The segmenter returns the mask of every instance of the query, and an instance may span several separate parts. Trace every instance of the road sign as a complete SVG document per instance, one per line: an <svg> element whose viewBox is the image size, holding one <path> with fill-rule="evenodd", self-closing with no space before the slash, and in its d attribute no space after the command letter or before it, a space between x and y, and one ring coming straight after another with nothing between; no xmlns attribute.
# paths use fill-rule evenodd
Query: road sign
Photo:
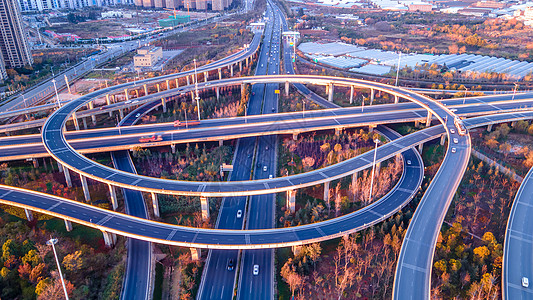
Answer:
<svg viewBox="0 0 533 300"><path fill-rule="evenodd" d="M275 94L280 94L280 90L276 89L275 92Z"/></svg>

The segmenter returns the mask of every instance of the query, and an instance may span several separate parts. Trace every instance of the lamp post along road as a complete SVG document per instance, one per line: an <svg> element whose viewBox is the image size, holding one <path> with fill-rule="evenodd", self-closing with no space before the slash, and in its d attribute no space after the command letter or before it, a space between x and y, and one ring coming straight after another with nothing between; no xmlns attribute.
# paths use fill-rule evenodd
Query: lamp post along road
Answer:
<svg viewBox="0 0 533 300"><path fill-rule="evenodd" d="M196 59L194 59L195 75L195 99L197 103L198 120L200 121L200 108L199 103L200 99L198 91L197 76L197 70L196 63Z"/></svg>
<svg viewBox="0 0 533 300"><path fill-rule="evenodd" d="M56 248L55 250L55 245L58 241L58 239L51 238L51 239L46 242L48 244L46 245L51 245L53 250L57 266L61 280L63 289L65 296L66 300L70 300L69 299L62 273L57 255Z"/></svg>
<svg viewBox="0 0 533 300"><path fill-rule="evenodd" d="M465 90L463 98L463 106L465 103L466 97L468 89L468 88L465 87Z"/></svg>
<svg viewBox="0 0 533 300"><path fill-rule="evenodd" d="M374 140L375 144L375 148L373 162L372 168L371 181L369 197L369 202L370 202L372 198L373 184L375 171L376 161L377 152L377 148L379 141L380 140L376 139Z"/></svg>
<svg viewBox="0 0 533 300"><path fill-rule="evenodd" d="M514 83L515 86L513 91L512 100L513 101L515 97L515 95L517 91L518 84L516 83Z"/></svg>

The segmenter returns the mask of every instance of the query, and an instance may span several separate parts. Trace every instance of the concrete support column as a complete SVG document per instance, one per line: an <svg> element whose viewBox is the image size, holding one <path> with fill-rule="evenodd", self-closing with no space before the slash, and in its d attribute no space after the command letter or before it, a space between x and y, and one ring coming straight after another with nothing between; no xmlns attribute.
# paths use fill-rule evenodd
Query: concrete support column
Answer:
<svg viewBox="0 0 533 300"><path fill-rule="evenodd" d="M353 84L351 87L350 85L350 102L348 103L353 104L354 88Z"/></svg>
<svg viewBox="0 0 533 300"><path fill-rule="evenodd" d="M135 92L136 98L139 98L139 90L135 89Z"/></svg>
<svg viewBox="0 0 533 300"><path fill-rule="evenodd" d="M69 171L70 170L62 165L63 164L58 163L58 165L59 169L63 171L67 185L68 187L72 187L72 183Z"/></svg>
<svg viewBox="0 0 533 300"><path fill-rule="evenodd" d="M186 76L187 85L190 85L190 81L189 76Z"/></svg>
<svg viewBox="0 0 533 300"><path fill-rule="evenodd" d="M79 125L78 118L77 120L76 112L73 112L72 116L74 125L76 130L80 130ZM111 112L110 113L111 115Z"/></svg>
<svg viewBox="0 0 533 300"><path fill-rule="evenodd" d="M160 91L160 84L158 83L157 85L156 83L157 93L161 92Z"/></svg>
<svg viewBox="0 0 533 300"><path fill-rule="evenodd" d="M246 89L246 87L245 83L241 83L241 96L245 96L244 95Z"/></svg>
<svg viewBox="0 0 533 300"><path fill-rule="evenodd" d="M190 248L191 254L191 259L194 261L198 261L201 257L201 248Z"/></svg>
<svg viewBox="0 0 533 300"><path fill-rule="evenodd" d="M154 211L154 215L157 217L160 217L159 203L158 202L157 194L152 192L151 194L152 198L152 203Z"/></svg>
<svg viewBox="0 0 533 300"><path fill-rule="evenodd" d="M220 87L217 86L215 89L216 89L216 97L218 101L220 97Z"/></svg>
<svg viewBox="0 0 533 300"><path fill-rule="evenodd" d="M111 101L109 95L110 94L106 94L106 105L109 105L107 106L111 105ZM112 111L109 111L109 117L112 117Z"/></svg>
<svg viewBox="0 0 533 300"><path fill-rule="evenodd" d="M174 155L176 150L175 144L171 144L171 150Z"/></svg>
<svg viewBox="0 0 533 300"><path fill-rule="evenodd" d="M82 118L83 126L86 131L88 129L87 122L86 118Z"/></svg>
<svg viewBox="0 0 533 300"><path fill-rule="evenodd" d="M113 247L115 244L117 239L116 234L107 232L106 231L102 231L104 239L105 245L108 247Z"/></svg>
<svg viewBox="0 0 533 300"><path fill-rule="evenodd" d="M329 84L328 93L328 100L329 102L333 102L334 88L333 82Z"/></svg>
<svg viewBox="0 0 533 300"><path fill-rule="evenodd" d="M73 227L72 229L72 223L68 220L65 219L64 221L65 223L66 229L68 232L72 231Z"/></svg>
<svg viewBox="0 0 533 300"><path fill-rule="evenodd" d="M179 80L177 77L175 80L176 88L179 88Z"/></svg>
<svg viewBox="0 0 533 300"><path fill-rule="evenodd" d="M287 193L287 200L286 205L288 210L289 209L291 213L294 213L295 211L295 199L297 191L298 190L288 190Z"/></svg>
<svg viewBox="0 0 533 300"><path fill-rule="evenodd" d="M119 109L119 115L121 121L124 117L124 113L123 109Z"/></svg>
<svg viewBox="0 0 533 300"><path fill-rule="evenodd" d="M221 68L218 68L218 72L219 80L223 79L222 78L222 73Z"/></svg>
<svg viewBox="0 0 533 300"><path fill-rule="evenodd" d="M441 135L440 141L440 145L444 145L445 143L446 135L442 134L444 135Z"/></svg>
<svg viewBox="0 0 533 300"><path fill-rule="evenodd" d="M30 222L32 222L34 219L32 211L27 209L24 209L27 219Z"/></svg>
<svg viewBox="0 0 533 300"><path fill-rule="evenodd" d="M204 73L204 82L207 82L208 80L208 76L209 74L206 70Z"/></svg>
<svg viewBox="0 0 533 300"><path fill-rule="evenodd" d="M129 99L128 89L126 89L124 90L125 96L125 101L128 101Z"/></svg>
<svg viewBox="0 0 533 300"><path fill-rule="evenodd" d="M421 154L422 154L423 148L423 143L422 143L418 145L418 149L420 153Z"/></svg>
<svg viewBox="0 0 533 300"><path fill-rule="evenodd" d="M428 127L431 125L432 115L432 114L429 110L427 115L426 122L426 127Z"/></svg>
<svg viewBox="0 0 533 300"><path fill-rule="evenodd" d="M371 89L370 98L370 104L371 106L374 100L375 94L375 90L373 89Z"/></svg>
<svg viewBox="0 0 533 300"><path fill-rule="evenodd" d="M164 114L165 113L167 112L167 108L165 98L161 98L162 106Z"/></svg>
<svg viewBox="0 0 533 300"><path fill-rule="evenodd" d="M145 96L149 95L148 94L148 89L146 84L144 84L143 87Z"/></svg>
<svg viewBox="0 0 533 300"><path fill-rule="evenodd" d="M225 141L221 140L218 140L219 147L223 146L223 142Z"/></svg>
<svg viewBox="0 0 533 300"><path fill-rule="evenodd" d="M96 126L96 118L94 112L92 115L91 113L91 119L94 127L95 124ZM94 105L93 101L90 101L88 104L89 109L94 109Z"/></svg>
<svg viewBox="0 0 533 300"><path fill-rule="evenodd" d="M297 133L293 133L293 139L294 141L298 140L298 133L296 132Z"/></svg>
<svg viewBox="0 0 533 300"><path fill-rule="evenodd" d="M191 96L191 99L194 103L195 99L195 95L194 91L192 91L190 92Z"/></svg>
<svg viewBox="0 0 533 300"><path fill-rule="evenodd" d="M84 195L86 202L89 202L90 200L90 193L89 191L87 182L86 177L80 174L80 177L82 185Z"/></svg>
<svg viewBox="0 0 533 300"><path fill-rule="evenodd" d="M416 120L415 121L414 127L415 125L415 127L419 127L419 125L420 121Z"/></svg>
<svg viewBox="0 0 533 300"><path fill-rule="evenodd" d="M229 66L230 70L230 76L233 77L233 64L232 64Z"/></svg>
<svg viewBox="0 0 533 300"><path fill-rule="evenodd" d="M343 129L344 128L335 128L335 135L338 136L342 133Z"/></svg>
<svg viewBox="0 0 533 300"><path fill-rule="evenodd" d="M209 219L209 202L207 197L200 197L201 206L202 214L202 219L205 220Z"/></svg>
<svg viewBox="0 0 533 300"><path fill-rule="evenodd" d="M399 103L399 99L398 95L394 95L394 103L397 104Z"/></svg>
<svg viewBox="0 0 533 300"><path fill-rule="evenodd" d="M511 127L513 127L514 128L517 122L516 121L512 121L514 122L511 122Z"/></svg>
<svg viewBox="0 0 533 300"><path fill-rule="evenodd" d="M239 61L239 71L242 72L242 61Z"/></svg>
<svg viewBox="0 0 533 300"><path fill-rule="evenodd" d="M358 175L356 171L355 173L352 174L352 186L355 187L357 183L357 179Z"/></svg>
<svg viewBox="0 0 533 300"><path fill-rule="evenodd" d="M329 196L330 182L325 182L324 185L324 201L329 201Z"/></svg>
<svg viewBox="0 0 533 300"><path fill-rule="evenodd" d="M296 245L298 246L294 246L290 247L292 248L292 250L294 256L298 256L300 254L302 247L301 245Z"/></svg>
<svg viewBox="0 0 533 300"><path fill-rule="evenodd" d="M38 168L39 166L39 164L38 159L34 158L35 159L32 159L33 166L34 168Z"/></svg>
<svg viewBox="0 0 533 300"><path fill-rule="evenodd" d="M288 98L289 94L289 83L287 80L285 83L285 94Z"/></svg>
<svg viewBox="0 0 533 300"><path fill-rule="evenodd" d="M116 210L118 207L118 201L116 193L116 190L114 186L110 184L108 184L112 206L113 210Z"/></svg>
<svg viewBox="0 0 533 300"><path fill-rule="evenodd" d="M166 89L169 90L170 88L169 80L167 78L166 83Z"/></svg>
<svg viewBox="0 0 533 300"><path fill-rule="evenodd" d="M373 132L374 128L377 126L375 125L369 125L369 133Z"/></svg>
<svg viewBox="0 0 533 300"><path fill-rule="evenodd" d="M494 124L489 124L487 127L487 131L490 132L491 132L493 125Z"/></svg>
<svg viewBox="0 0 533 300"><path fill-rule="evenodd" d="M379 176L379 174L381 166L381 162L376 162L375 174L378 178Z"/></svg>

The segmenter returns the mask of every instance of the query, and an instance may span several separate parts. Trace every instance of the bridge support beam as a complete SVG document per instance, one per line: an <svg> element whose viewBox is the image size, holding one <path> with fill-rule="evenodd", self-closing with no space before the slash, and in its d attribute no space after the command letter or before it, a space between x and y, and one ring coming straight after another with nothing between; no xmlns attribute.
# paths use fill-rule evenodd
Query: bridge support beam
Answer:
<svg viewBox="0 0 533 300"><path fill-rule="evenodd" d="M442 136L441 134L440 143L441 146L445 144L446 136L444 133Z"/></svg>
<svg viewBox="0 0 533 300"><path fill-rule="evenodd" d="M175 154L176 148L175 144L171 144L171 150L173 154Z"/></svg>
<svg viewBox="0 0 533 300"><path fill-rule="evenodd" d="M136 98L139 98L139 90L137 89L133 90L135 91Z"/></svg>
<svg viewBox="0 0 533 300"><path fill-rule="evenodd" d="M156 84L157 92L158 94L160 91L160 84L158 83Z"/></svg>
<svg viewBox="0 0 533 300"><path fill-rule="evenodd" d="M162 108L164 113L168 112L167 111L167 108L165 98L161 98Z"/></svg>
<svg viewBox="0 0 533 300"><path fill-rule="evenodd" d="M325 182L324 185L324 192L323 190L324 196L324 201L329 201L329 196L330 182Z"/></svg>
<svg viewBox="0 0 533 300"><path fill-rule="evenodd" d="M169 90L170 88L169 80L167 78L166 83L166 90Z"/></svg>
<svg viewBox="0 0 533 300"><path fill-rule="evenodd" d="M148 95L148 91L147 84L144 84L143 87L144 91L144 95L147 96Z"/></svg>
<svg viewBox="0 0 533 300"><path fill-rule="evenodd" d="M357 184L357 180L358 176L357 172L356 172L352 174L352 181L351 183L354 188L355 188L356 184Z"/></svg>
<svg viewBox="0 0 533 300"><path fill-rule="evenodd" d="M89 202L91 200L87 182L86 177L80 174L81 184L82 182L82 187L84 195L86 202Z"/></svg>
<svg viewBox="0 0 533 300"><path fill-rule="evenodd" d="M111 105L111 101L109 95L110 94L106 94L106 105L109 105L107 106ZM112 117L112 111L109 111L109 117Z"/></svg>
<svg viewBox="0 0 533 300"><path fill-rule="evenodd" d="M24 209L26 216L27 220L30 222L32 222L34 220L33 213L31 210L25 209Z"/></svg>
<svg viewBox="0 0 533 300"><path fill-rule="evenodd" d="M187 85L190 85L190 81L189 76L186 76L186 79Z"/></svg>
<svg viewBox="0 0 533 300"><path fill-rule="evenodd" d="M159 217L160 217L159 203L158 201L157 194L152 192L151 194L153 210L154 210L154 216Z"/></svg>
<svg viewBox="0 0 533 300"><path fill-rule="evenodd" d="M329 102L333 102L334 88L333 82L332 84L331 82L328 86L328 100Z"/></svg>
<svg viewBox="0 0 533 300"><path fill-rule="evenodd" d="M179 88L179 79L177 78L176 77L175 82L176 88Z"/></svg>
<svg viewBox="0 0 533 300"><path fill-rule="evenodd" d="M223 146L223 144L224 140L220 139L222 140L218 140L218 143L219 147Z"/></svg>
<svg viewBox="0 0 533 300"><path fill-rule="evenodd" d="M428 127L431 125L432 115L432 114L429 110L427 115L426 122L426 127Z"/></svg>
<svg viewBox="0 0 533 300"><path fill-rule="evenodd" d="M121 121L124 117L124 113L123 109L119 109L119 117Z"/></svg>
<svg viewBox="0 0 533 300"><path fill-rule="evenodd" d="M285 94L288 98L289 94L289 83L287 80L285 83Z"/></svg>
<svg viewBox="0 0 533 300"><path fill-rule="evenodd" d="M216 91L216 97L218 101L220 97L220 87L217 86L215 89Z"/></svg>
<svg viewBox="0 0 533 300"><path fill-rule="evenodd" d="M204 73L204 82L207 82L208 80L208 76L209 74L206 70Z"/></svg>
<svg viewBox="0 0 533 300"><path fill-rule="evenodd" d="M34 158L32 160L33 166L34 168L38 168L39 166L39 164L38 159Z"/></svg>
<svg viewBox="0 0 533 300"><path fill-rule="evenodd" d="M70 170L62 165L63 164L58 163L58 167L61 173L62 171L64 174L67 185L67 187L72 187L72 183L69 171Z"/></svg>
<svg viewBox="0 0 533 300"><path fill-rule="evenodd" d="M79 123L75 112L74 111L72 115L73 123L74 125L76 130L80 130L79 125ZM110 113L111 115L111 112Z"/></svg>
<svg viewBox="0 0 533 300"><path fill-rule="evenodd" d="M487 127L487 131L490 132L492 131L493 124L489 124Z"/></svg>
<svg viewBox="0 0 533 300"><path fill-rule="evenodd" d="M110 195L112 206L113 210L117 210L118 206L118 201L116 193L116 190L114 186L110 184L108 184Z"/></svg>
<svg viewBox="0 0 533 300"><path fill-rule="evenodd" d="M399 103L399 96L398 95L394 95L394 103L397 104Z"/></svg>
<svg viewBox="0 0 533 300"><path fill-rule="evenodd" d="M128 101L129 99L128 89L126 89L124 90L125 96L125 101Z"/></svg>
<svg viewBox="0 0 533 300"><path fill-rule="evenodd" d="M219 80L223 79L222 78L222 72L221 68L218 68L218 72Z"/></svg>
<svg viewBox="0 0 533 300"><path fill-rule="evenodd" d="M419 126L420 121L416 120L415 119L415 124L414 125L417 129Z"/></svg>
<svg viewBox="0 0 533 300"><path fill-rule="evenodd" d="M205 220L209 219L209 201L207 197L205 197L201 196L200 198L202 215L202 219Z"/></svg>
<svg viewBox="0 0 533 300"><path fill-rule="evenodd" d="M354 92L354 87L352 84L350 87L350 99L349 103L352 104L353 104Z"/></svg>
<svg viewBox="0 0 533 300"><path fill-rule="evenodd" d="M512 121L514 122L511 122L511 127L513 127L514 128L517 122L516 121Z"/></svg>
<svg viewBox="0 0 533 300"><path fill-rule="evenodd" d="M242 72L242 61L239 61L239 71Z"/></svg>
<svg viewBox="0 0 533 300"><path fill-rule="evenodd" d="M295 199L297 191L298 190L288 190L287 193L287 200L286 205L288 210L289 209L291 213L294 213L295 211Z"/></svg>
<svg viewBox="0 0 533 300"><path fill-rule="evenodd" d="M191 99L193 103L195 100L195 93L196 92L192 91L190 93L191 95Z"/></svg>
<svg viewBox="0 0 533 300"><path fill-rule="evenodd" d="M374 100L375 95L375 91L372 87L370 95L370 104L371 106Z"/></svg>
<svg viewBox="0 0 533 300"><path fill-rule="evenodd" d="M294 141L298 140L298 133L296 132L297 133L293 133L293 139Z"/></svg>
<svg viewBox="0 0 533 300"><path fill-rule="evenodd" d="M105 245L108 247L113 247L115 244L117 239L116 234L107 232L106 231L102 231L104 239Z"/></svg>
<svg viewBox="0 0 533 300"><path fill-rule="evenodd" d="M65 223L66 229L68 232L72 231L73 228L72 225L71 221L65 219L64 221Z"/></svg>
<svg viewBox="0 0 533 300"><path fill-rule="evenodd" d="M343 128L335 128L335 135L338 136L342 134Z"/></svg>
<svg viewBox="0 0 533 300"><path fill-rule="evenodd" d="M201 248L190 248L191 254L191 259L194 261L198 261L201 257Z"/></svg>
<svg viewBox="0 0 533 300"><path fill-rule="evenodd" d="M96 117L94 113L92 114L91 115L91 119L94 127L96 124ZM94 103L95 102L91 101L88 103L89 109L94 109Z"/></svg>
<svg viewBox="0 0 533 300"><path fill-rule="evenodd" d="M425 144L422 143L418 145L418 149L420 154L422 154L423 150L423 145Z"/></svg>
<svg viewBox="0 0 533 300"><path fill-rule="evenodd" d="M230 77L233 77L233 64L232 64L229 66L230 70Z"/></svg>
<svg viewBox="0 0 533 300"><path fill-rule="evenodd" d="M369 125L369 133L373 132L375 127L377 126L375 125Z"/></svg>

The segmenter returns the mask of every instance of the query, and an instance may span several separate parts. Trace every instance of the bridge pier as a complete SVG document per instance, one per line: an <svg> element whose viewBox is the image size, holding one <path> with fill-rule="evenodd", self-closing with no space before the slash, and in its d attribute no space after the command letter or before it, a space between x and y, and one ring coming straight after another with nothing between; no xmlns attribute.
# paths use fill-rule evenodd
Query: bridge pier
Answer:
<svg viewBox="0 0 533 300"><path fill-rule="evenodd" d="M38 159L34 158L33 157L32 162L34 168L38 168L39 166L39 164Z"/></svg>
<svg viewBox="0 0 533 300"><path fill-rule="evenodd" d="M399 96L398 95L394 95L394 104L398 104L399 102Z"/></svg>
<svg viewBox="0 0 533 300"><path fill-rule="evenodd" d="M441 146L445 144L446 135L442 134L444 135L441 135L440 142L440 144Z"/></svg>
<svg viewBox="0 0 533 300"><path fill-rule="evenodd" d="M121 121L124 117L124 112L122 108L120 108L119 111L119 117Z"/></svg>
<svg viewBox="0 0 533 300"><path fill-rule="evenodd" d="M144 84L143 87L144 91L144 95L147 96L148 95L148 91L147 84Z"/></svg>
<svg viewBox="0 0 533 300"><path fill-rule="evenodd" d="M511 127L513 127L514 128L517 122L516 121L512 121L511 123Z"/></svg>
<svg viewBox="0 0 533 300"><path fill-rule="evenodd" d="M163 112L165 113L167 112L167 108L165 98L161 98Z"/></svg>
<svg viewBox="0 0 533 300"><path fill-rule="evenodd" d="M287 80L285 83L285 94L288 98L289 94L289 83Z"/></svg>
<svg viewBox="0 0 533 300"><path fill-rule="evenodd" d="M206 70L204 73L204 82L207 82L208 80L208 76L209 74Z"/></svg>
<svg viewBox="0 0 533 300"><path fill-rule="evenodd" d="M216 91L216 97L218 101L220 97L220 87L217 86L215 89Z"/></svg>
<svg viewBox="0 0 533 300"><path fill-rule="evenodd" d="M487 127L487 131L490 132L491 132L493 125L494 124L489 124Z"/></svg>
<svg viewBox="0 0 533 300"><path fill-rule="evenodd" d="M233 77L233 64L232 64L229 66L230 70L230 77Z"/></svg>
<svg viewBox="0 0 533 300"><path fill-rule="evenodd" d="M168 79L164 82L166 82L166 90L169 90L170 88L169 80Z"/></svg>
<svg viewBox="0 0 533 300"><path fill-rule="evenodd" d="M209 201L207 197L205 197L201 196L200 198L202 215L202 219L204 220L208 220L210 215L209 214Z"/></svg>
<svg viewBox="0 0 533 300"><path fill-rule="evenodd" d="M116 193L116 190L114 186L110 184L108 184L110 195L112 206L113 210L117 210L118 206L118 201Z"/></svg>
<svg viewBox="0 0 533 300"><path fill-rule="evenodd" d="M174 155L176 150L175 144L171 144L171 150Z"/></svg>
<svg viewBox="0 0 533 300"><path fill-rule="evenodd" d="M24 209L26 216L27 220L30 222L32 222L34 220L33 213L31 210L25 209Z"/></svg>
<svg viewBox="0 0 533 300"><path fill-rule="evenodd" d="M62 171L64 174L67 185L67 187L72 187L72 183L69 171L69 169L65 167L61 164L58 161L58 167L61 173Z"/></svg>
<svg viewBox="0 0 533 300"><path fill-rule="evenodd" d="M328 96L328 100L329 102L333 102L334 88L333 82L332 84L331 82L328 86L327 90Z"/></svg>
<svg viewBox="0 0 533 300"><path fill-rule="evenodd" d="M239 71L242 72L242 61L239 61Z"/></svg>
<svg viewBox="0 0 533 300"><path fill-rule="evenodd" d="M139 98L139 90L137 89L133 90L135 91L135 94L136 98Z"/></svg>
<svg viewBox="0 0 533 300"><path fill-rule="evenodd" d="M352 174L352 186L355 187L357 183L357 180L358 176L357 172L356 172Z"/></svg>
<svg viewBox="0 0 533 300"><path fill-rule="evenodd" d="M195 100L195 95L194 91L191 91L190 93L191 95L191 99L193 103Z"/></svg>
<svg viewBox="0 0 533 300"><path fill-rule="evenodd" d="M419 120L415 120L415 124L414 125L417 129L419 126L420 121Z"/></svg>
<svg viewBox="0 0 533 300"><path fill-rule="evenodd" d="M295 211L295 199L297 191L298 190L288 190L287 193L287 200L286 205L288 210L289 209L291 213L294 213Z"/></svg>
<svg viewBox="0 0 533 300"><path fill-rule="evenodd" d="M375 127L377 126L375 125L369 125L369 133L373 132Z"/></svg>
<svg viewBox="0 0 533 300"><path fill-rule="evenodd" d="M222 72L221 68L218 68L218 72L219 80L223 79L222 78Z"/></svg>
<svg viewBox="0 0 533 300"><path fill-rule="evenodd" d="M97 125L96 124L96 118L94 114L95 113L91 114L91 118L93 126ZM94 105L93 101L91 101L88 103L89 109L94 109Z"/></svg>
<svg viewBox="0 0 533 300"><path fill-rule="evenodd" d="M152 203L154 211L154 214L156 217L160 217L160 213L159 204L157 196L157 194L152 192L151 195L152 199Z"/></svg>
<svg viewBox="0 0 533 300"><path fill-rule="evenodd" d="M297 133L293 133L293 139L294 141L298 140L298 133L296 132Z"/></svg>
<svg viewBox="0 0 533 300"><path fill-rule="evenodd" d="M86 118L82 118L82 121L84 129L87 130L88 126L87 128L87 123Z"/></svg>
<svg viewBox="0 0 533 300"><path fill-rule="evenodd" d="M156 84L157 92L158 94L160 91L160 84L158 83Z"/></svg>
<svg viewBox="0 0 533 300"><path fill-rule="evenodd" d="M335 134L336 136L340 136L342 134L343 128L335 128Z"/></svg>
<svg viewBox="0 0 533 300"><path fill-rule="evenodd" d="M218 139L218 143L219 147L223 146L223 144L224 140L220 139L219 141Z"/></svg>
<svg viewBox="0 0 533 300"><path fill-rule="evenodd" d="M84 195L86 202L89 202L90 200L90 193L89 191L87 182L86 177L80 174L80 177L82 185Z"/></svg>
<svg viewBox="0 0 533 300"><path fill-rule="evenodd" d="M66 229L68 232L72 231L73 228L72 225L71 221L65 219L64 221L65 223Z"/></svg>
<svg viewBox="0 0 533 300"><path fill-rule="evenodd" d="M420 154L422 154L423 150L423 143L422 143L418 145L418 149Z"/></svg>
<svg viewBox="0 0 533 300"><path fill-rule="evenodd" d="M189 76L186 76L186 79L187 85L190 85L190 81Z"/></svg>
<svg viewBox="0 0 533 300"><path fill-rule="evenodd" d="M117 239L116 234L107 232L106 231L102 231L105 244L109 248L114 246L116 242Z"/></svg>
<svg viewBox="0 0 533 300"><path fill-rule="evenodd" d="M329 181L324 183L324 189L323 194L324 192L324 201L329 201L329 195L330 183Z"/></svg>
<svg viewBox="0 0 533 300"><path fill-rule="evenodd" d="M177 78L176 77L175 82L176 88L179 88L179 79Z"/></svg>
<svg viewBox="0 0 533 300"><path fill-rule="evenodd" d="M128 89L127 88L124 90L125 96L125 101L128 101L129 99Z"/></svg>
<svg viewBox="0 0 533 300"><path fill-rule="evenodd" d="M371 106L374 100L375 95L375 91L372 87L370 95L370 104Z"/></svg>
<svg viewBox="0 0 533 300"><path fill-rule="evenodd" d="M292 246L291 248L294 256L298 256L301 253L302 247L301 245L295 245L297 246Z"/></svg>
<svg viewBox="0 0 533 300"><path fill-rule="evenodd" d="M198 261L201 257L201 248L190 248L191 254L191 259L194 261Z"/></svg>
<svg viewBox="0 0 533 300"><path fill-rule="evenodd" d="M73 112L72 116L73 122L74 125L76 130L80 130L79 127L78 118L77 120L76 112ZM110 113L111 115L111 112Z"/></svg>
<svg viewBox="0 0 533 300"><path fill-rule="evenodd" d="M106 105L109 105L107 106L111 105L111 101L109 95L110 94L106 94ZM109 117L112 117L112 111L109 111Z"/></svg>
<svg viewBox="0 0 533 300"><path fill-rule="evenodd" d="M428 127L431 125L432 115L432 114L429 110L427 115L426 122L426 127Z"/></svg>
<svg viewBox="0 0 533 300"><path fill-rule="evenodd" d="M352 104L353 104L354 88L354 87L352 84L350 87L350 99L349 103Z"/></svg>

